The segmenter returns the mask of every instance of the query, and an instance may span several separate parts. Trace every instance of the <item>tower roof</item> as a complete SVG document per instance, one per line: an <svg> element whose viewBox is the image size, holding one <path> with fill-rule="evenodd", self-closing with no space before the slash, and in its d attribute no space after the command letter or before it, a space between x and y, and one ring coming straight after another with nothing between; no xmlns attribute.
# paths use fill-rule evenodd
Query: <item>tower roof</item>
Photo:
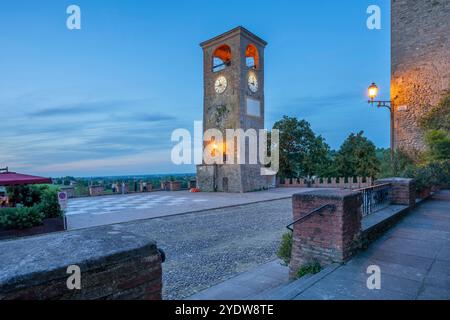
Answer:
<svg viewBox="0 0 450 320"><path fill-rule="evenodd" d="M214 45L236 35L240 34L263 46L267 46L267 42L262 39L242 26L238 26L238 27L224 33L204 42L200 43L200 46L204 48L209 46Z"/></svg>

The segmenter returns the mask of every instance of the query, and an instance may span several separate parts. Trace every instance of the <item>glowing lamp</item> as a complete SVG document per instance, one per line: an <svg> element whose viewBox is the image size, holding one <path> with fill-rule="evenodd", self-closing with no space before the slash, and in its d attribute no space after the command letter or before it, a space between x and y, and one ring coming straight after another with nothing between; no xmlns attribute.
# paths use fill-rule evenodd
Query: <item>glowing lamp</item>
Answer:
<svg viewBox="0 0 450 320"><path fill-rule="evenodd" d="M373 100L377 97L379 89L378 91L378 89L377 85L374 83L373 83L369 86L368 90L368 94L370 99Z"/></svg>

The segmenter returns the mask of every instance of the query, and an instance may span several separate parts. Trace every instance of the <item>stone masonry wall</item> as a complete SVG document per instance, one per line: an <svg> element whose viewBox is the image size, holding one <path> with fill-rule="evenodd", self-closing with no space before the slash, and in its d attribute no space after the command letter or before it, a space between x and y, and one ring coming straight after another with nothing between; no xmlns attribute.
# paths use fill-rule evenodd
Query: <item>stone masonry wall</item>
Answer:
<svg viewBox="0 0 450 320"><path fill-rule="evenodd" d="M133 224L127 224L126 231L119 225L105 226L9 241L0 242L0 300L84 300L99 299L156 300L161 299L162 282L161 257L155 242L133 232ZM72 265L78 265L81 270L81 290L69 290L66 284L68 277L67 268Z"/></svg>
<svg viewBox="0 0 450 320"><path fill-rule="evenodd" d="M392 0L392 51L392 71L391 96L393 100L394 120L394 147L411 151L424 149L423 133L419 127L418 122L422 115L438 102L445 90L449 88L450 82L450 0Z"/></svg>

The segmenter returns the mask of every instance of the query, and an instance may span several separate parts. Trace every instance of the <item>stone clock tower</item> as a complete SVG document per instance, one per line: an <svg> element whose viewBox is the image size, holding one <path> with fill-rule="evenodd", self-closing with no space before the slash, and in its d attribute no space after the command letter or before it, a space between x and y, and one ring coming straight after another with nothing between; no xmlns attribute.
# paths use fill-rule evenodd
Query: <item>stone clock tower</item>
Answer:
<svg viewBox="0 0 450 320"><path fill-rule="evenodd" d="M205 42L201 43L204 55L204 111L203 120L204 132L210 129L217 129L223 132L224 142L221 147L223 151L223 163L203 164L197 168L198 187L204 192L249 192L265 189L268 185L266 176L261 175L261 166L259 160L257 164L252 163L247 159L243 165L241 160L232 162L226 151L225 133L226 129L241 129L245 131L249 129L255 129L258 134L260 129L264 129L264 50L267 43L241 26ZM246 138L246 157L249 158L248 153L249 140ZM238 142L234 140L234 150L237 151ZM211 141L204 141L204 147L206 148Z"/></svg>

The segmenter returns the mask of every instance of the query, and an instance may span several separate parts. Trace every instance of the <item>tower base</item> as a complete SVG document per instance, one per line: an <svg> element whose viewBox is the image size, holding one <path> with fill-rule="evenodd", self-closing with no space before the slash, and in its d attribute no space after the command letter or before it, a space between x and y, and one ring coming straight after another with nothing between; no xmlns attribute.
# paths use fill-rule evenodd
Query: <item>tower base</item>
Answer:
<svg viewBox="0 0 450 320"><path fill-rule="evenodd" d="M268 189L272 177L261 175L261 165L201 165L197 167L197 187L204 192L218 192L241 193L259 191Z"/></svg>

